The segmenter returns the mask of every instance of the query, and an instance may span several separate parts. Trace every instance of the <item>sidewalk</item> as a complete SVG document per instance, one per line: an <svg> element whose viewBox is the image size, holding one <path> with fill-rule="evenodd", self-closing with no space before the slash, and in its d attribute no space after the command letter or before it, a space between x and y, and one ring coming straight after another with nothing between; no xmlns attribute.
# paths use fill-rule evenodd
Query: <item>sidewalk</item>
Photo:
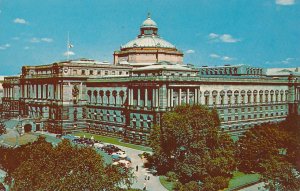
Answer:
<svg viewBox="0 0 300 191"><path fill-rule="evenodd" d="M138 155L143 153L143 151L141 151L125 147L121 146L117 146L121 149L125 151L127 155L131 158L132 163L132 167L135 175L136 176L136 180L132 186L132 188L136 188L143 189L144 187L144 183L146 183L146 186L148 191L167 191L167 189L162 186L159 180L159 176L153 176L147 169L143 167L143 161ZM150 175L150 180L145 180L145 175L146 173L149 177ZM136 165L138 165L138 171L136 171Z"/></svg>

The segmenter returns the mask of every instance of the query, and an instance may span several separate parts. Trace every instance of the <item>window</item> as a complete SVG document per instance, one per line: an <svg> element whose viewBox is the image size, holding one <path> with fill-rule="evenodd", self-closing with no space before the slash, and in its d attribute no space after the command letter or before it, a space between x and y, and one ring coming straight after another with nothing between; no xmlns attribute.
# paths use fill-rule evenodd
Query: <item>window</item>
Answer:
<svg viewBox="0 0 300 191"><path fill-rule="evenodd" d="M205 96L205 105L209 105L209 96Z"/></svg>
<svg viewBox="0 0 300 191"><path fill-rule="evenodd" d="M254 111L257 111L257 107L254 107Z"/></svg>
<svg viewBox="0 0 300 191"><path fill-rule="evenodd" d="M241 108L241 111L244 112L245 112L245 108Z"/></svg>
<svg viewBox="0 0 300 191"><path fill-rule="evenodd" d="M264 110L263 109L263 107L260 107L260 111Z"/></svg>
<svg viewBox="0 0 300 191"><path fill-rule="evenodd" d="M81 73L83 75L85 75L85 70L82 70Z"/></svg>
<svg viewBox="0 0 300 191"><path fill-rule="evenodd" d="M93 75L93 70L90 70L89 73L91 75Z"/></svg>
<svg viewBox="0 0 300 191"><path fill-rule="evenodd" d="M263 118L263 114L260 114L260 118Z"/></svg>
<svg viewBox="0 0 300 191"><path fill-rule="evenodd" d="M243 114L241 117L242 120L245 120L245 116Z"/></svg>
<svg viewBox="0 0 300 191"><path fill-rule="evenodd" d="M224 96L220 96L220 104L223 105L224 103Z"/></svg>
<svg viewBox="0 0 300 191"><path fill-rule="evenodd" d="M252 111L251 110L251 108L248 108L248 112Z"/></svg>
<svg viewBox="0 0 300 191"><path fill-rule="evenodd" d="M248 115L248 119L251 119L251 115Z"/></svg>
<svg viewBox="0 0 300 191"><path fill-rule="evenodd" d="M235 116L235 120L238 121L238 116Z"/></svg>
<svg viewBox="0 0 300 191"><path fill-rule="evenodd" d="M235 109L235 113L238 113L238 109Z"/></svg>
<svg viewBox="0 0 300 191"><path fill-rule="evenodd" d="M222 114L225 112L223 110L219 110L219 113Z"/></svg>
<svg viewBox="0 0 300 191"><path fill-rule="evenodd" d="M228 109L228 113L231 113L231 109Z"/></svg>
<svg viewBox="0 0 300 191"><path fill-rule="evenodd" d="M231 117L228 117L228 121L231 121Z"/></svg>
<svg viewBox="0 0 300 191"><path fill-rule="evenodd" d="M122 75L122 71L119 71L119 75Z"/></svg>
<svg viewBox="0 0 300 191"><path fill-rule="evenodd" d="M101 75L101 71L99 69L97 72L98 75Z"/></svg>
<svg viewBox="0 0 300 191"><path fill-rule="evenodd" d="M73 72L74 75L77 75L77 70L74 69Z"/></svg>
<svg viewBox="0 0 300 191"><path fill-rule="evenodd" d="M105 75L108 75L108 71L105 71Z"/></svg>

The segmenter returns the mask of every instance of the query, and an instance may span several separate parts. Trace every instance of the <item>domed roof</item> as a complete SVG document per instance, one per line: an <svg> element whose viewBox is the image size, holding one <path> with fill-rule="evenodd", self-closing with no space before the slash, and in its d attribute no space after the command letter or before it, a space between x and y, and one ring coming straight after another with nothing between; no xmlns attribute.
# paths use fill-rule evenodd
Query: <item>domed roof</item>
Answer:
<svg viewBox="0 0 300 191"><path fill-rule="evenodd" d="M142 22L141 28L146 28L150 27L153 28L157 28L157 26L156 22L151 19L149 14L148 17L143 23Z"/></svg>
<svg viewBox="0 0 300 191"><path fill-rule="evenodd" d="M153 47L160 48L158 47L167 48L177 48L174 45L163 39L157 36L153 35L154 36L142 36L133 40L122 46L120 47L123 48L128 48L145 47Z"/></svg>

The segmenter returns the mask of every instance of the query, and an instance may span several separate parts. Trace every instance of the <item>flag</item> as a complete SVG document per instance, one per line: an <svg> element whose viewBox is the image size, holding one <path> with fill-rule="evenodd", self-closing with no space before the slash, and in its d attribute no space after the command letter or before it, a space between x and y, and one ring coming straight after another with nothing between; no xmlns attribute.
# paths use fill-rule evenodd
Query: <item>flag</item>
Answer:
<svg viewBox="0 0 300 191"><path fill-rule="evenodd" d="M70 42L68 44L68 48L73 48L74 47Z"/></svg>

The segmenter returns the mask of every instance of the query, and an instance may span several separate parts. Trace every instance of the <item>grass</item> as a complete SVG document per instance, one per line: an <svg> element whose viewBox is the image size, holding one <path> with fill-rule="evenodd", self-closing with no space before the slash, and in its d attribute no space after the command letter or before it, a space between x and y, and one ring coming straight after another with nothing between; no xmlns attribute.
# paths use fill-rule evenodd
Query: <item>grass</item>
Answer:
<svg viewBox="0 0 300 191"><path fill-rule="evenodd" d="M237 187L250 183L257 181L260 179L260 175L258 174L247 174L237 171L235 172L234 173L232 178L229 182L229 185L227 189L227 190L232 189L236 187Z"/></svg>
<svg viewBox="0 0 300 191"><path fill-rule="evenodd" d="M85 137L90 138L92 136L93 136L95 140L101 141L103 142L112 144L126 147L142 151L146 151L148 152L153 150L149 147L127 143L121 142L118 138L110 137L99 135L89 133L81 132L77 132L79 133L75 133L72 135L83 137L85 134Z"/></svg>
<svg viewBox="0 0 300 191"><path fill-rule="evenodd" d="M160 182L167 190L172 191L174 186L174 182L172 182L168 181L168 180L166 176L160 176L159 178Z"/></svg>

